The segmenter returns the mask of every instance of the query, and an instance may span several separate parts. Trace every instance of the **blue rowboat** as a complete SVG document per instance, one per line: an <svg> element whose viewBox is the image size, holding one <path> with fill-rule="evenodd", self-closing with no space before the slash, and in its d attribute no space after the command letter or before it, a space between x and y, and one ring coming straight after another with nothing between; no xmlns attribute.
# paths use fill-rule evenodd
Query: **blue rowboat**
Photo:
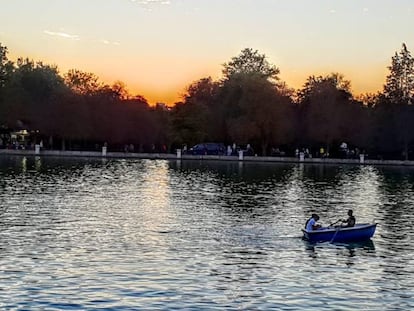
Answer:
<svg viewBox="0 0 414 311"><path fill-rule="evenodd" d="M310 242L356 242L368 240L374 235L377 223L373 224L357 224L353 227L325 227L315 230L309 231L302 229L304 239Z"/></svg>

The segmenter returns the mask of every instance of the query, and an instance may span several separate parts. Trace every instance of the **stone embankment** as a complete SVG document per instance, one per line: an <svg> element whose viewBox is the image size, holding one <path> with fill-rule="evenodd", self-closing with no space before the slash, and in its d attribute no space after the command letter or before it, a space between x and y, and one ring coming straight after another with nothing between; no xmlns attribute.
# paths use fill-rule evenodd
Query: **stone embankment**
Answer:
<svg viewBox="0 0 414 311"><path fill-rule="evenodd" d="M22 150L0 149L0 156L9 155L34 156L72 157L114 158L133 159L156 159L179 160L201 160L232 161L255 162L264 162L269 163L273 162L286 163L324 164L338 164L361 165L379 165L402 166L414 166L414 161L390 160L379 160L367 159L362 155L357 159L320 158L305 158L302 153L299 157L270 157L246 156L241 153L237 156L213 155L193 155L183 154L178 149L176 154L166 153L135 153L113 152L108 152L104 146L101 152L97 151L70 151L48 150L40 150L40 147L33 150Z"/></svg>

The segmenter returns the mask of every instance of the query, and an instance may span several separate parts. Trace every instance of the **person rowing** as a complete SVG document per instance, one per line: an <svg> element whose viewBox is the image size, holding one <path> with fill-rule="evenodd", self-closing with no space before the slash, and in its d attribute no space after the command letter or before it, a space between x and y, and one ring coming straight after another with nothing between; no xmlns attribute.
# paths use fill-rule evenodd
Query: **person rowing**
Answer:
<svg viewBox="0 0 414 311"><path fill-rule="evenodd" d="M346 219L340 219L337 221L329 225L329 227L342 228L354 227L356 223L356 220L354 216L353 215L353 210L349 209L347 215L348 213L348 218ZM340 225L336 225L337 223L341 223Z"/></svg>
<svg viewBox="0 0 414 311"><path fill-rule="evenodd" d="M347 215L348 213L348 218L346 220L342 220L341 228L342 227L354 227L356 222L356 220L354 216L353 215L353 210L349 209Z"/></svg>

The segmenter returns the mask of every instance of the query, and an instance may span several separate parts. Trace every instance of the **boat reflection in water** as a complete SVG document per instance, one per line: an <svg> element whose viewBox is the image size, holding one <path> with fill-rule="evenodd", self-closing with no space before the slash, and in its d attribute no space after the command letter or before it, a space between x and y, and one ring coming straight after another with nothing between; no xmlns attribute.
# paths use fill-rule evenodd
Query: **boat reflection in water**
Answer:
<svg viewBox="0 0 414 311"><path fill-rule="evenodd" d="M314 258L318 257L317 250L326 249L344 250L348 251L347 256L350 257L354 257L359 250L365 253L375 253L375 245L373 240L369 239L370 240L365 240L360 242L342 243L336 242L332 243L328 242L321 243L311 242L304 240L306 251L310 257Z"/></svg>

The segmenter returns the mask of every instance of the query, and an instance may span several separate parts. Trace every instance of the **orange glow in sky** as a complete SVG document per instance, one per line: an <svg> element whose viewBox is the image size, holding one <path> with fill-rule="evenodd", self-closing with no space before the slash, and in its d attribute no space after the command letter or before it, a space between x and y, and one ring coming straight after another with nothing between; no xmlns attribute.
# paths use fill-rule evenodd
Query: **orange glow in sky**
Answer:
<svg viewBox="0 0 414 311"><path fill-rule="evenodd" d="M261 0L86 0L3 0L0 12L0 43L8 47L10 59L15 60L19 55L58 66L62 74L72 68L96 74L102 82L110 84L118 80L124 82L131 93L144 96L150 103L163 102L170 105L179 100L189 84L204 77L220 78L222 65L246 47L256 49L267 56L269 62L277 66L281 70L280 78L293 88L299 89L310 75L326 75L332 72L338 72L351 82L353 94L381 91L393 54L400 49L404 41L410 51L414 49L414 2L410 0L389 1L385 0L340 0L336 1L316 0L293 0L289 1Z"/></svg>

